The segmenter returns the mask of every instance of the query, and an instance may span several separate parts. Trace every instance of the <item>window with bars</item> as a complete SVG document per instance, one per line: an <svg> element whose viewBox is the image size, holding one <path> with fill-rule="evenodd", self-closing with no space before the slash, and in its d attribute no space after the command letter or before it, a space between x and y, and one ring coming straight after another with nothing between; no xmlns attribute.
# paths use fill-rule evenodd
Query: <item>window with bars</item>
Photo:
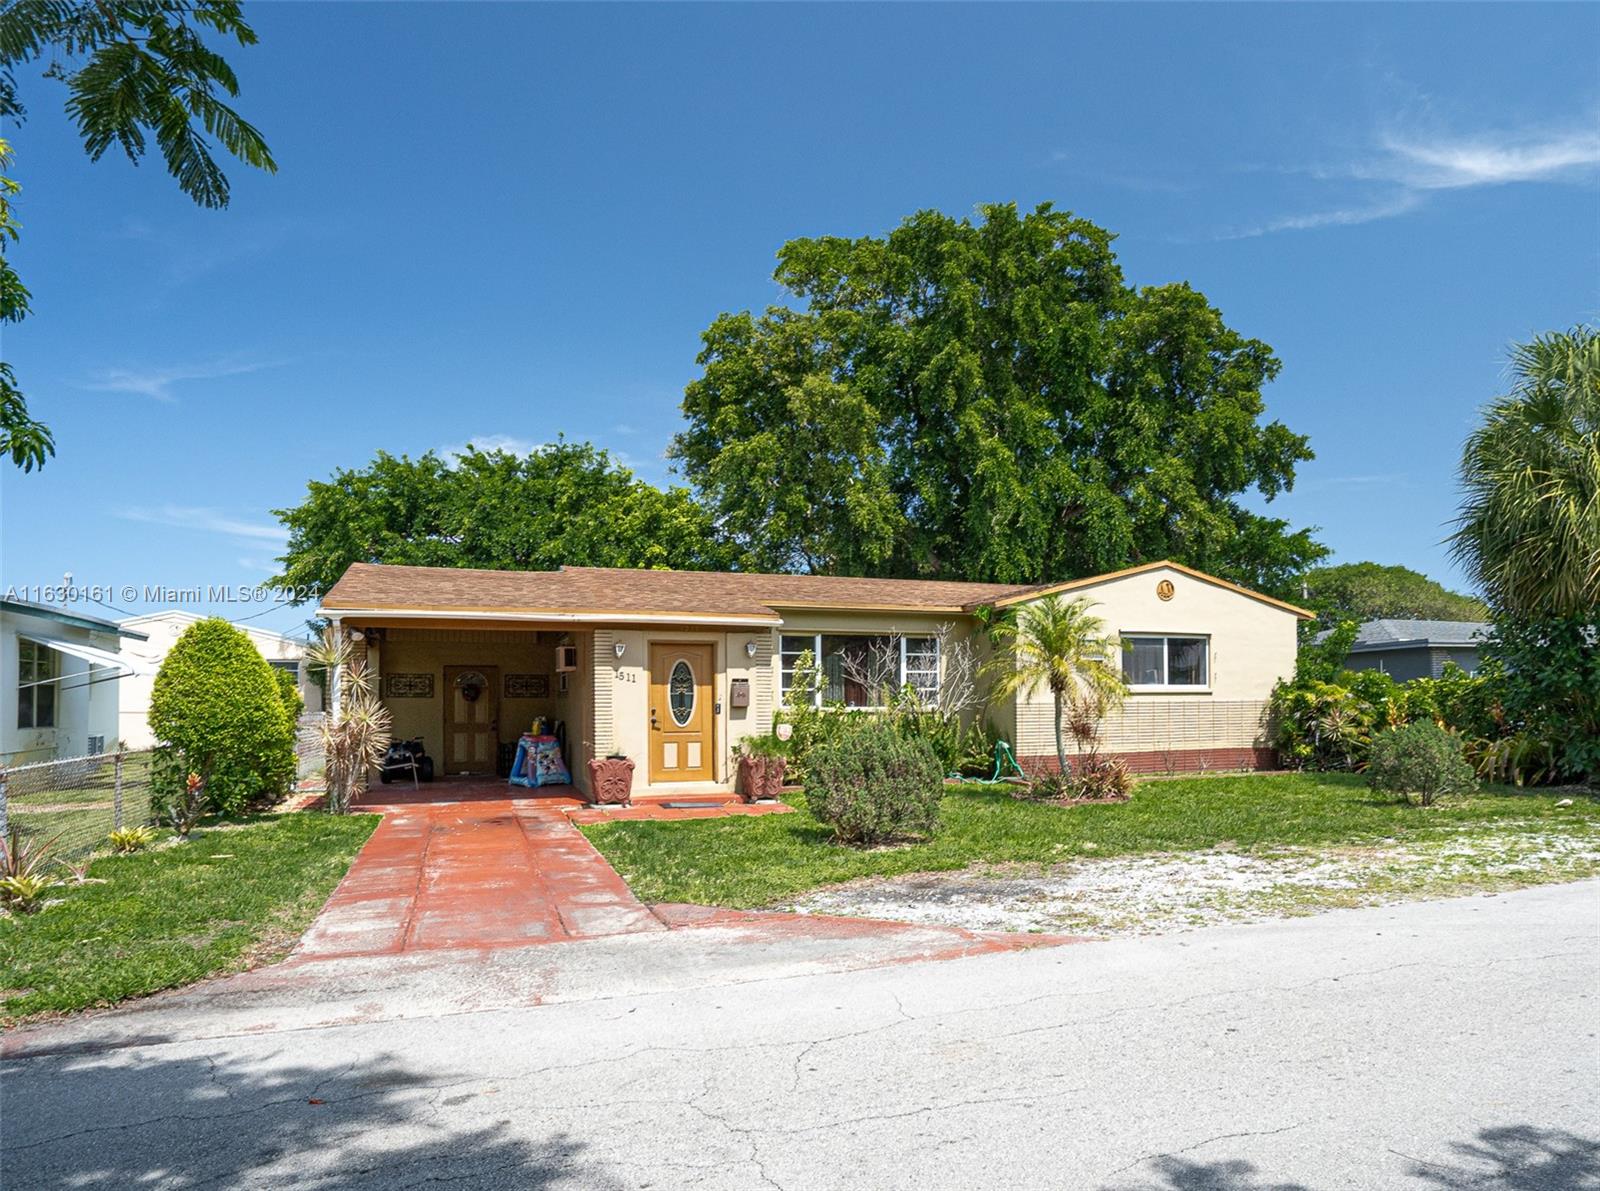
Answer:
<svg viewBox="0 0 1600 1191"><path fill-rule="evenodd" d="M848 707L876 707L904 687L910 686L924 703L936 700L939 688L938 638L929 636L826 634L782 634L780 641L781 690L786 698L793 685L800 657L810 651L817 670L817 687L813 696L816 705L839 704Z"/></svg>
<svg viewBox="0 0 1600 1191"><path fill-rule="evenodd" d="M1148 688L1205 689L1209 687L1209 639L1202 637L1126 635L1122 636L1122 668L1125 681L1133 689Z"/></svg>
<svg viewBox="0 0 1600 1191"><path fill-rule="evenodd" d="M48 647L32 641L19 638L18 714L17 723L18 729L55 727L59 671L59 655Z"/></svg>

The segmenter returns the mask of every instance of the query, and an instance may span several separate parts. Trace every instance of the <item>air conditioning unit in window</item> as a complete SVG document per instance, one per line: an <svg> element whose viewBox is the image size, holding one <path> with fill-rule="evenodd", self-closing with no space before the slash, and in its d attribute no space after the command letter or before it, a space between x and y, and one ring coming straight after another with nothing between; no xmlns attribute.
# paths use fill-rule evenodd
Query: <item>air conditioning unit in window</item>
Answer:
<svg viewBox="0 0 1600 1191"><path fill-rule="evenodd" d="M556 651L555 671L559 673L566 673L575 672L578 668L578 648L573 645L558 645Z"/></svg>

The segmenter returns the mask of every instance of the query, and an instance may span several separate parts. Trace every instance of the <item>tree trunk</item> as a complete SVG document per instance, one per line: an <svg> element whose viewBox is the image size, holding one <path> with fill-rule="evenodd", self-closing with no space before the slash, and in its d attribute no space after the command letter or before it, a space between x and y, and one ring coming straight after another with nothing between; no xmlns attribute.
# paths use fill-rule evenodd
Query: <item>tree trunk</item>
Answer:
<svg viewBox="0 0 1600 1191"><path fill-rule="evenodd" d="M1058 691L1053 693L1055 718L1055 738L1058 760L1059 773L1064 777L1069 777L1071 772L1064 745L1062 725L1063 711L1063 694Z"/></svg>

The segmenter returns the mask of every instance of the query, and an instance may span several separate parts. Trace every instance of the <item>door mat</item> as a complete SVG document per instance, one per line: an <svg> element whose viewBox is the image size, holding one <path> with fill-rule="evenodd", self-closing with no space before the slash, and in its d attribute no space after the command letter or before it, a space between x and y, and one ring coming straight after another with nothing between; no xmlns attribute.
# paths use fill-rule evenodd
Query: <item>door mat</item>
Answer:
<svg viewBox="0 0 1600 1191"><path fill-rule="evenodd" d="M666 809L717 809L725 804L721 801L669 801L658 804Z"/></svg>

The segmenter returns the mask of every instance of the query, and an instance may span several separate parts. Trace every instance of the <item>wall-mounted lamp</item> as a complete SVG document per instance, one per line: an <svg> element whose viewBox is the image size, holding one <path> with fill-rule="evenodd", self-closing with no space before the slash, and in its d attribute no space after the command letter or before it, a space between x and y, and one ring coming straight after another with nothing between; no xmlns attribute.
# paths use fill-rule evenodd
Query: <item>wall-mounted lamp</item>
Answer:
<svg viewBox="0 0 1600 1191"><path fill-rule="evenodd" d="M613 646L615 657L621 659L625 653L626 647L625 643L621 641L616 641Z"/></svg>
<svg viewBox="0 0 1600 1191"><path fill-rule="evenodd" d="M747 657L753 659L756 655L759 646L755 640L750 640L745 643L744 650Z"/></svg>

